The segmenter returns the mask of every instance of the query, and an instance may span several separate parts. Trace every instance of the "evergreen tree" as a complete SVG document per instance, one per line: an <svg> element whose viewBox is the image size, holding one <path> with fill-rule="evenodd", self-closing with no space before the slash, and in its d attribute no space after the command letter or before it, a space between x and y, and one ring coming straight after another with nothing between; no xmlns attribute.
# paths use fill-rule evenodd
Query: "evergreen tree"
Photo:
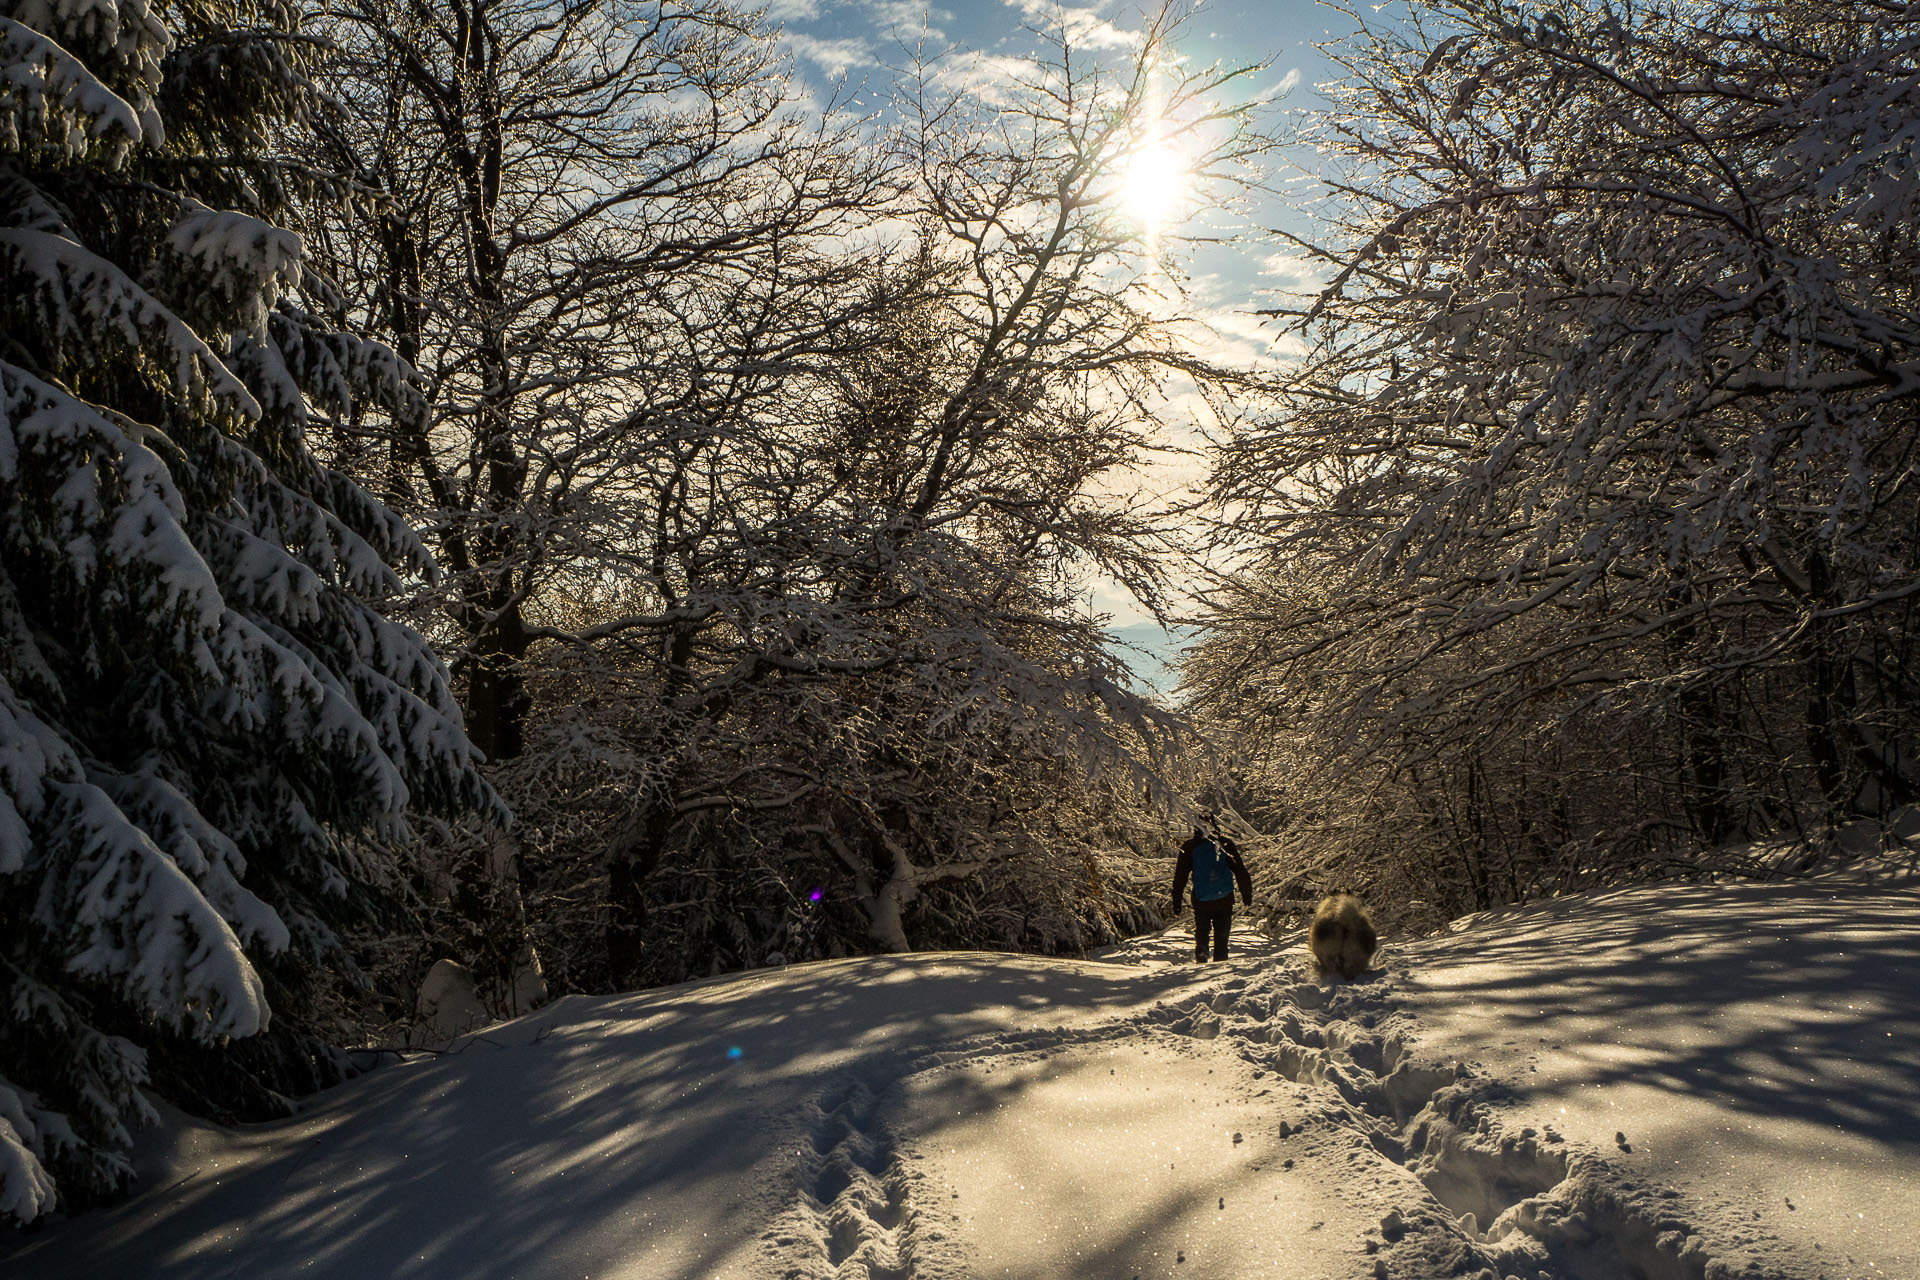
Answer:
<svg viewBox="0 0 1920 1280"><path fill-rule="evenodd" d="M372 607L432 565L408 526L344 477L318 464L305 445L310 417L417 398L405 365L386 349L333 330L310 309L300 238L275 225L290 173L266 159L268 129L299 109L306 92L295 11L274 1L0 0L0 764L0 1217L23 1222L124 1188L127 1129L151 1115L139 1087L243 1113L328 1073L311 1037L310 976L341 960L335 927L368 885L384 877L408 810L491 806L440 664L419 637Z"/></svg>

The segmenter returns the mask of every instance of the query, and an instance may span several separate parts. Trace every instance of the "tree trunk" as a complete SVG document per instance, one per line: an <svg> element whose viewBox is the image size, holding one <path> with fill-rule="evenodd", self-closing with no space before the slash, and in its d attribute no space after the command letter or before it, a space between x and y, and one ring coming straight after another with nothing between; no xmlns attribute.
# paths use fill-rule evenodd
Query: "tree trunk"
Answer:
<svg viewBox="0 0 1920 1280"><path fill-rule="evenodd" d="M647 907L645 892L647 881L663 860L676 815L673 788L664 783L656 788L625 828L613 840L608 859L608 914L604 940L609 982L614 991L627 990L639 985L645 975Z"/></svg>
<svg viewBox="0 0 1920 1280"><path fill-rule="evenodd" d="M1817 617L1810 621L1800 645L1807 688L1806 738L1830 824L1839 824L1850 810L1852 793L1842 740L1843 724L1852 708L1851 670L1845 654L1839 650L1844 636L1838 623ZM1830 570L1824 554L1816 550L1807 557L1806 572L1809 589L1808 608L1818 611L1828 607L1833 592Z"/></svg>
<svg viewBox="0 0 1920 1280"><path fill-rule="evenodd" d="M526 687L523 664L529 641L516 604L508 608L495 625L476 639L469 669L465 712L470 739L495 764L522 754L531 699Z"/></svg>
<svg viewBox="0 0 1920 1280"><path fill-rule="evenodd" d="M1684 759L1683 803L1690 823L1707 848L1727 844L1738 835L1740 826L1727 792L1725 758L1716 693L1703 677L1683 675L1694 663L1701 648L1703 628L1699 614L1688 612L1696 599L1689 583L1681 582L1667 593L1667 608L1683 611L1681 620L1665 630L1663 637L1671 664L1684 680L1676 700L1681 751Z"/></svg>

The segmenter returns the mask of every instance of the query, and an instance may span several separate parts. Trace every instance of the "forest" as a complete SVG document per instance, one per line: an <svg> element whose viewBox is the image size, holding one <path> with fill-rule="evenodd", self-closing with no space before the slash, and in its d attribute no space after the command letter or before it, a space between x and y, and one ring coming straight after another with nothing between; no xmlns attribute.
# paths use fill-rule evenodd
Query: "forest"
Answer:
<svg viewBox="0 0 1920 1280"><path fill-rule="evenodd" d="M1071 955L1162 927L1172 851L1200 815L1215 814L1253 866L1257 919L1278 930L1337 888L1362 893L1386 929L1418 934L1465 912L1630 881L1807 874L1920 796L1920 173L1920 14L1897 0L1450 0L1348 16L1321 107L1290 106L1276 63L1186 57L1197 5L1144 12L1124 40L1061 7L984 78L911 48L881 83L801 77L772 14L720 0L0 0L0 1220L20 1225L125 1193L128 1137L164 1102L221 1122L268 1119L354 1071L353 1048L411 1044L429 971L453 961L486 1015L770 965L885 952L980 949ZM1175 690L1151 688L1088 591L1100 582L1185 638ZM1210 266L1226 250L1288 264L1290 289L1234 283L1261 345L1226 342Z"/></svg>

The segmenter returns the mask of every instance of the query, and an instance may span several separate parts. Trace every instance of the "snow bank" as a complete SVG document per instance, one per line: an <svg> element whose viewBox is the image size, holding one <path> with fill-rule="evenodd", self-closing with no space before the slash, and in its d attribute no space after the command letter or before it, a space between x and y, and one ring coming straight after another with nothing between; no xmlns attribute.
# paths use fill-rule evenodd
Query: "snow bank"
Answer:
<svg viewBox="0 0 1920 1280"><path fill-rule="evenodd" d="M982 954L885 957L800 966L602 1000L572 999L334 1090L293 1122L225 1133L181 1121L145 1160L154 1190L116 1210L59 1224L0 1253L0 1276L606 1276L820 1280L951 1280L977 1276L1409 1280L1450 1275L1541 1280L1799 1280L1920 1275L1920 1140L1912 1099L1920 1094L1920 891L1837 878L1793 884L1670 886L1572 899L1467 921L1459 931L1385 949L1384 968L1351 985L1309 982L1298 939L1248 945L1227 965L1192 966L1178 931L1083 962Z"/></svg>

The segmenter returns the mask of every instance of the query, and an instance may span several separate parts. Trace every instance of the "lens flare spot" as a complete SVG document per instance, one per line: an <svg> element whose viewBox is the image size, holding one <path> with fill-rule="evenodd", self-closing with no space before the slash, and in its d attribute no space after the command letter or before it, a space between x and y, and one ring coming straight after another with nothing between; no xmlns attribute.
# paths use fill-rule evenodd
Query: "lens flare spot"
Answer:
<svg viewBox="0 0 1920 1280"><path fill-rule="evenodd" d="M824 896L824 890L816 887L808 894L808 900L813 903L818 903L822 901Z"/></svg>
<svg viewBox="0 0 1920 1280"><path fill-rule="evenodd" d="M735 1060L740 1059L743 1055L743 1051L741 1047L737 1046L731 1046L726 1050L726 1055L729 1060Z"/></svg>

